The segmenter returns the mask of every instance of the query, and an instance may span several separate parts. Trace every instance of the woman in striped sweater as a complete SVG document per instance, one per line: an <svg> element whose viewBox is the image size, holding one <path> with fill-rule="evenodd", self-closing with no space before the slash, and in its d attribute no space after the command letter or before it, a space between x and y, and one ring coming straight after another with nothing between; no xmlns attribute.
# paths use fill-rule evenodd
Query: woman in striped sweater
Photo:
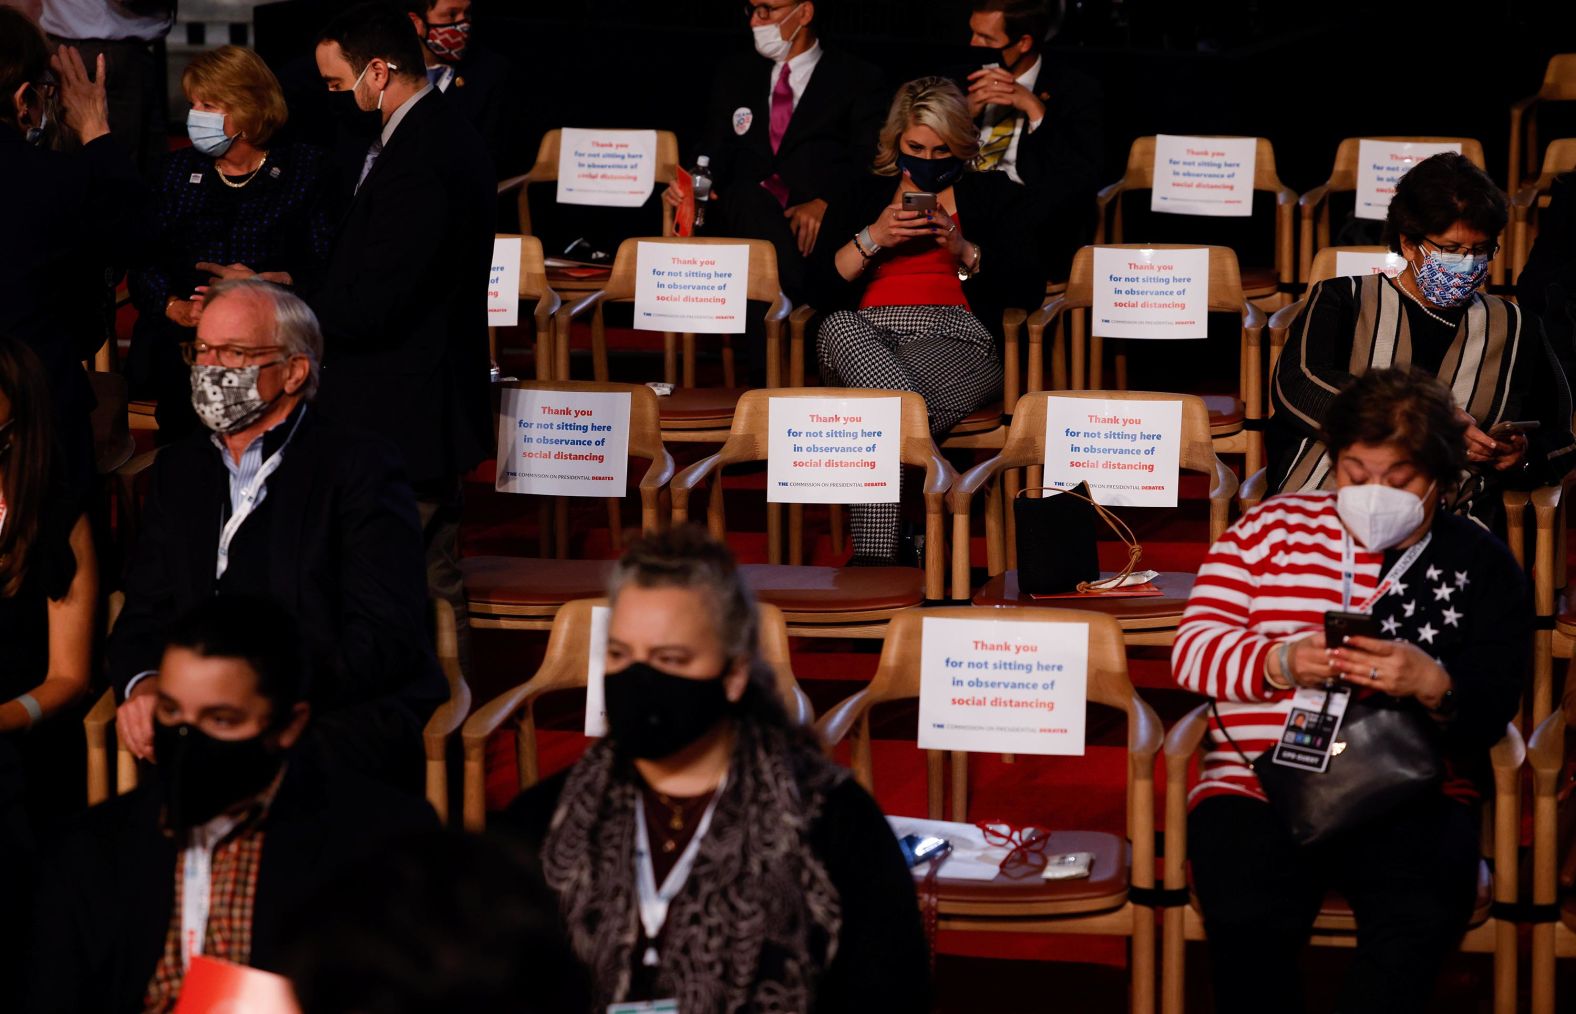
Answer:
<svg viewBox="0 0 1576 1014"><path fill-rule="evenodd" d="M1212 547L1200 571L1173 650L1173 672L1181 686L1218 702L1200 780L1190 796L1189 859L1211 949L1217 1011L1303 1010L1296 960L1328 889L1338 890L1351 904L1359 924L1358 946L1337 1010L1395 1012L1427 1009L1435 975L1464 930L1474 905L1480 824L1477 801L1487 770L1487 752L1514 713L1530 658L1532 611L1526 581L1505 547L1473 522L1437 509L1441 490L1464 466L1464 425L1444 384L1425 373L1389 369L1366 372L1334 399L1325 418L1323 438L1334 460L1335 490L1280 494L1251 510ZM1442 788L1314 846L1298 846L1268 803L1249 763L1279 740L1290 715L1295 687L1320 687L1332 678L1363 692L1415 699L1439 725L1447 775ZM1383 638L1350 637L1344 645L1325 645L1323 615L1332 610L1368 612L1380 620Z"/></svg>

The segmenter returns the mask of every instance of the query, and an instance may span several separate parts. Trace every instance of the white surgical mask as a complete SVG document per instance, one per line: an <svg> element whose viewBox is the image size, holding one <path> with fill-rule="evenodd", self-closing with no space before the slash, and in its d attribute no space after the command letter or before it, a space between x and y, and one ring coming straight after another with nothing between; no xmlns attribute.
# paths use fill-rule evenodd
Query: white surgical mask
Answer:
<svg viewBox="0 0 1576 1014"><path fill-rule="evenodd" d="M752 29L755 48L759 55L776 63L780 63L786 60L794 40L803 26L803 20L788 38L784 39L781 33L781 22L757 26ZM793 16L801 4L796 6L783 20Z"/></svg>
<svg viewBox="0 0 1576 1014"><path fill-rule="evenodd" d="M1425 518L1424 500L1411 492L1378 482L1363 484L1341 487L1337 496L1337 512L1340 519L1368 552L1380 552L1395 546L1420 528ZM1432 484L1426 495L1432 496L1434 488Z"/></svg>
<svg viewBox="0 0 1576 1014"><path fill-rule="evenodd" d="M188 135L195 149L207 156L217 158L225 154L233 144L237 136L226 135L224 131L225 113L192 109L188 114L187 125Z"/></svg>

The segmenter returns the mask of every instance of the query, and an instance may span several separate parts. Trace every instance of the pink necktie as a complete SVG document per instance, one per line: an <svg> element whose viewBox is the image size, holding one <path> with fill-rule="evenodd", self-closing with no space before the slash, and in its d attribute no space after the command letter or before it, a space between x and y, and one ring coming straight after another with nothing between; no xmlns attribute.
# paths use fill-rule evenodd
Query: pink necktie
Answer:
<svg viewBox="0 0 1576 1014"><path fill-rule="evenodd" d="M771 97L769 140L774 155L779 149L793 113L793 94L789 79L790 71L788 64L784 63ZM779 204L787 207L788 189L778 174L774 173L771 177L763 181L761 185L776 198Z"/></svg>

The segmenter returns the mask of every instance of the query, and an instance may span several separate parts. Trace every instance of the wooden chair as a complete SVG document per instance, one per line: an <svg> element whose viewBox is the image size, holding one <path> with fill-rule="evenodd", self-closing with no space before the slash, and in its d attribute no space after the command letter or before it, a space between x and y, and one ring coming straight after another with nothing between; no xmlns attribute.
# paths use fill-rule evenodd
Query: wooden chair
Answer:
<svg viewBox="0 0 1576 1014"><path fill-rule="evenodd" d="M449 811L447 743L469 713L471 693L459 667L454 614L449 602L433 600L437 659L449 685L449 698L433 712L423 730L426 797L443 823L447 823ZM104 692L83 719L87 745L87 799L90 806L105 801L110 795L109 764L111 736L115 745L115 794L122 795L137 787L138 777L136 760L121 740L115 727L116 701L113 687ZM111 630L124 605L124 592L111 593L108 603L108 625Z"/></svg>
<svg viewBox="0 0 1576 1014"><path fill-rule="evenodd" d="M942 498L957 476L931 440L925 401L913 392L847 388L789 388L746 392L740 399L729 437L718 452L686 468L672 482L673 524L689 520L691 492L716 472L707 501L707 524L712 535L720 540L726 537L723 467L768 459L770 400L774 398L901 399L900 463L926 470L922 490L927 518L924 570L905 567L819 567L782 563L781 504L768 503L768 565L744 565L741 569L760 600L783 609L792 636L847 637L880 637L893 614L945 597L945 529ZM789 539L792 546L802 546L802 533L793 524L797 512L791 518Z"/></svg>
<svg viewBox="0 0 1576 1014"><path fill-rule="evenodd" d="M971 598L974 605L1069 609L1108 615L1118 620L1129 644L1170 645L1194 583L1192 573L1164 572L1154 580L1163 593L1160 597L1055 599L1038 601L1018 589L1016 527L1003 523L1013 512L1003 493L1002 473L1010 469L1029 468L1028 488L1042 486L1048 397L1183 402L1180 469L1210 475L1210 527L1207 545L1219 537L1228 525L1230 503L1237 490L1237 478L1215 454L1208 437L1207 411L1198 396L1149 392L1088 391L1038 392L1023 394L1015 411L1006 445L1000 454L971 469L958 479L947 501L953 521L952 599L970 599L969 536L970 514L976 492L985 487L985 524L989 579Z"/></svg>
<svg viewBox="0 0 1576 1014"><path fill-rule="evenodd" d="M531 235L497 234L494 239L519 239L521 243L521 266L518 297L521 302L534 301L533 322L535 380L549 380L556 376L555 352L562 347L567 357L567 340L560 342L557 336L557 315L563 301L547 282L543 250L539 239ZM490 357L495 365L500 363L497 327L489 326ZM567 359L563 365L563 376L567 376Z"/></svg>
<svg viewBox="0 0 1576 1014"><path fill-rule="evenodd" d="M461 559L471 627L490 629L548 630L559 607L569 600L602 596L614 562L610 560L568 560L568 515L566 498L555 498L555 525L558 559L472 555ZM675 463L662 442L656 395L646 386L569 381L519 382L494 387L571 392L623 392L631 394L629 448L630 457L646 459L651 463L639 483L643 533L653 533L661 528L661 491L674 476ZM620 540L622 498L609 499L610 525L616 545Z"/></svg>
<svg viewBox="0 0 1576 1014"><path fill-rule="evenodd" d="M1004 609L984 613L973 607L945 607L896 615L888 628L878 668L869 685L827 712L817 726L830 749L850 737L854 775L866 790L875 793L869 714L877 704L919 697L924 621L930 617L1086 624L1089 633L1087 698L1090 704L1117 709L1127 716L1126 839L1108 832L1054 829L1049 847L1052 852L1087 851L1095 855L1090 878L1058 881L997 879L983 882L950 879L942 865L937 882L938 927L949 930L1117 935L1131 938L1131 1011L1154 1011L1155 919L1147 900L1135 900L1130 892L1151 892L1154 884L1154 762L1162 744L1162 726L1152 709L1137 695L1128 677L1122 629L1110 616L1066 609ZM967 753L951 753L952 821L968 821ZM944 819L943 751L927 751L929 819Z"/></svg>
<svg viewBox="0 0 1576 1014"><path fill-rule="evenodd" d="M1516 904L1519 831L1520 773L1527 749L1513 724L1491 752L1495 786L1491 816L1485 815L1485 841L1488 858L1500 861L1480 864L1477 898L1470 925L1461 945L1463 952L1494 954L1494 1014L1513 1014L1516 1008L1517 924L1494 914L1495 906ZM1189 889L1186 862L1188 769L1193 757L1203 749L1210 707L1206 703L1189 712L1166 736L1165 755L1166 766L1164 852L1164 890L1168 894ZM1183 1014L1185 941L1205 939L1203 922L1195 896L1189 902L1164 908L1162 919L1162 1011L1166 1014ZM1357 944L1357 922L1347 901L1333 892L1327 898L1313 926L1312 945L1350 948Z"/></svg>
<svg viewBox="0 0 1576 1014"><path fill-rule="evenodd" d="M1576 477L1568 477L1564 485L1543 487L1530 491L1505 491L1504 500L1507 525L1507 542L1518 561L1528 571L1533 589L1536 617L1532 681L1523 715L1530 709L1529 729L1539 727L1554 710L1554 687L1553 666L1555 658L1570 659L1576 652L1576 609L1561 609L1560 592L1566 585L1566 533L1567 521L1564 494ZM1529 507L1534 517L1533 559L1530 569L1523 558L1526 542L1525 517Z"/></svg>
<svg viewBox="0 0 1576 1014"><path fill-rule="evenodd" d="M1531 949L1531 1014L1555 1014L1556 959L1576 957L1576 895L1569 890L1576 885L1576 853L1559 854L1558 812L1568 721L1564 711L1553 712L1539 725L1529 741L1527 754L1533 776L1533 849L1531 902L1534 916Z"/></svg>
<svg viewBox="0 0 1576 1014"><path fill-rule="evenodd" d="M461 735L464 746L463 820L467 830L480 833L486 826L486 743L506 721L515 720L516 768L522 792L540 781L534 709L535 701L546 693L586 688L591 647L591 618L593 609L607 606L607 599L579 599L565 604L554 618L544 659L533 677L483 705L466 721ZM796 681L791 668L786 625L781 612L773 605L758 605L761 657L775 669L778 689L792 719L802 726L813 722L813 708Z"/></svg>
<svg viewBox="0 0 1576 1014"><path fill-rule="evenodd" d="M1264 417L1265 397L1262 386L1261 337L1265 316L1245 295L1235 254L1227 247L1209 246L1209 259L1208 310L1240 314L1242 324L1239 350L1237 395L1202 395L1209 417L1213 444L1217 454L1243 453L1249 475L1263 463L1263 439L1255 421ZM1067 328L1054 330L1051 346L1052 390L1104 387L1104 337L1088 337L1088 311L1093 306L1094 247L1085 246L1074 257L1066 290L1050 300L1028 320L1029 344L1028 391L1044 391L1043 356L1045 329L1066 317ZM1127 387L1126 351L1116 352L1116 388ZM1186 245L1160 244L1149 247L1129 244L1106 248L1139 250L1200 249ZM1064 373L1063 329L1070 347L1071 370ZM1130 340L1115 340L1120 351Z"/></svg>
<svg viewBox="0 0 1576 1014"><path fill-rule="evenodd" d="M1519 279L1537 235L1539 212L1547 205L1554 180L1558 176L1576 169L1576 138L1562 138L1551 142L1545 153L1541 172L1538 178L1519 188L1512 196L1509 251L1512 279Z"/></svg>
<svg viewBox="0 0 1576 1014"><path fill-rule="evenodd" d="M557 182L562 135L561 129L555 128L546 132L540 143L535 163L528 172L499 182L497 192L500 197L518 190L518 216L521 232L528 235L532 233L532 220L529 201L529 184ZM658 185L672 183L679 163L679 150L676 135L670 131L658 130L653 182ZM672 232L674 213L672 207L662 202L663 226L664 235Z"/></svg>
<svg viewBox="0 0 1576 1014"><path fill-rule="evenodd" d="M748 301L770 304L764 319L768 388L782 384L783 326L793 307L780 289L775 248L768 241L709 237L680 238L642 238L625 240L619 247L611 273L603 288L569 305L563 313L559 359L565 378L568 374L567 342L572 321L590 309L594 377L605 382L609 376L605 333L604 306L613 302L634 302L638 244L749 246ZM675 389L660 400L663 438L668 441L715 443L725 439L739 397L745 389L737 384L731 336L724 336L722 360L724 379L722 388L696 387L696 335L664 332L664 380ZM683 339L682 381L678 355L679 339Z"/></svg>
<svg viewBox="0 0 1576 1014"><path fill-rule="evenodd" d="M1282 304L1295 282L1296 267L1294 241L1296 193L1279 181L1272 144L1266 138L1256 138L1254 191L1274 194L1276 202L1274 233L1274 266L1248 268L1241 273L1241 283L1248 299L1265 301L1271 309ZM1154 189L1155 136L1136 138L1131 147L1123 177L1100 191L1097 198L1099 213L1094 245L1122 244L1124 240L1121 194Z"/></svg>
<svg viewBox="0 0 1576 1014"><path fill-rule="evenodd" d="M1557 101L1576 101L1576 53L1561 53L1551 57L1546 67L1542 84L1536 93L1518 101L1510 107L1510 133L1507 189L1513 194L1529 181L1522 176L1527 168L1539 164L1536 115L1540 104Z"/></svg>
<svg viewBox="0 0 1576 1014"><path fill-rule="evenodd" d="M1458 144L1463 155L1479 168L1486 168L1481 142L1473 138L1437 136L1367 136L1345 138L1339 143L1330 175L1325 182L1303 194L1297 201L1300 222L1299 245L1299 277L1304 283L1312 284L1311 269L1315 252L1329 246L1331 237L1329 197L1333 193L1350 193L1356 191L1359 172L1359 154L1361 141L1369 141Z"/></svg>

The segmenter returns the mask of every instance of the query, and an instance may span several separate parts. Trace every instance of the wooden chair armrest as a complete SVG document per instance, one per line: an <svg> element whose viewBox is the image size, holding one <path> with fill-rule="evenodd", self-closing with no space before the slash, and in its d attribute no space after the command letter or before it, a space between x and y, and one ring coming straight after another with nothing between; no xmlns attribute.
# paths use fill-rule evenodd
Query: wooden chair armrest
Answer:
<svg viewBox="0 0 1576 1014"><path fill-rule="evenodd" d="M1153 777L1155 759L1163 747L1165 735L1164 727L1154 709L1135 692L1133 699L1134 705L1130 721L1128 752L1135 777Z"/></svg>
<svg viewBox="0 0 1576 1014"><path fill-rule="evenodd" d="M1185 854L1186 850L1187 776L1190 763L1206 732L1209 707L1206 703L1197 707L1182 717L1165 736L1164 745L1166 776L1164 795L1164 811L1166 815L1166 826L1164 832L1164 886L1169 889L1185 888L1186 884Z"/></svg>
<svg viewBox="0 0 1576 1014"><path fill-rule="evenodd" d="M534 166L531 171L497 182L497 196L503 196L532 182L539 182Z"/></svg>
<svg viewBox="0 0 1576 1014"><path fill-rule="evenodd" d="M426 756L430 760L443 760L446 755L446 743L449 737L463 726L469 711L470 693L466 688L457 700L445 701L435 709L425 726L423 732Z"/></svg>
<svg viewBox="0 0 1576 1014"><path fill-rule="evenodd" d="M940 454L932 453L925 466L925 479L923 493L927 500L941 497L954 487L958 477L955 468Z"/></svg>
<svg viewBox="0 0 1576 1014"><path fill-rule="evenodd" d="M1550 515L1560 507L1563 490L1563 486L1559 485L1538 487L1530 492L1530 502L1541 520L1548 511Z"/></svg>
<svg viewBox="0 0 1576 1014"><path fill-rule="evenodd" d="M817 312L813 306L801 305L794 308L789 316L789 373L788 384L792 387L804 387L804 354L806 330Z"/></svg>
<svg viewBox="0 0 1576 1014"><path fill-rule="evenodd" d="M676 472L676 464L671 454L664 447L662 453L652 460L638 487L642 492L659 490L673 480Z"/></svg>
<svg viewBox="0 0 1576 1014"><path fill-rule="evenodd" d="M498 730L508 719L534 700L542 691L533 685L533 680L516 686L494 698L476 710L464 721L461 731L462 740L466 753L483 749L488 738Z"/></svg>
<svg viewBox="0 0 1576 1014"><path fill-rule="evenodd" d="M1292 189L1283 185L1275 191L1277 206L1294 205L1299 202L1299 195Z"/></svg>
<svg viewBox="0 0 1576 1014"><path fill-rule="evenodd" d="M780 324L784 321L790 319L793 304L783 293L779 292L775 300L763 319L767 322Z"/></svg>
<svg viewBox="0 0 1576 1014"><path fill-rule="evenodd" d="M1241 485L1239 500L1244 503L1258 504L1267 494L1267 469L1261 468L1248 477Z"/></svg>
<svg viewBox="0 0 1576 1014"><path fill-rule="evenodd" d="M1112 200L1125 191L1125 179L1111 183L1100 189L1097 194L1097 207L1102 213Z"/></svg>
<svg viewBox="0 0 1576 1014"><path fill-rule="evenodd" d="M1305 220L1311 220L1317 209L1328 197L1329 189L1328 184L1320 184L1301 195L1297 201L1301 213L1301 217Z"/></svg>
<svg viewBox="0 0 1576 1014"><path fill-rule="evenodd" d="M1243 308L1244 329L1253 332L1261 331L1265 327L1266 321L1263 310L1250 301L1245 301Z"/></svg>
<svg viewBox="0 0 1576 1014"><path fill-rule="evenodd" d="M1004 330L1010 329L1015 330L1022 327L1026 322L1029 316L1028 311L1018 308L1007 308L1003 313Z"/></svg>
<svg viewBox="0 0 1576 1014"><path fill-rule="evenodd" d="M1027 318L1027 323L1031 341L1039 341L1044 329L1063 309L1068 296L1064 293L1059 293L1049 299L1037 310Z"/></svg>
<svg viewBox="0 0 1576 1014"><path fill-rule="evenodd" d="M1202 743L1208 728L1207 720L1211 707L1206 703L1197 706L1186 714L1167 732L1163 746L1168 766L1168 781L1173 764L1181 763L1176 773L1185 775L1187 765Z"/></svg>
<svg viewBox="0 0 1576 1014"><path fill-rule="evenodd" d="M669 487L672 498L673 523L678 524L689 519L689 497L694 488L721 465L721 453L719 452L700 460L678 473L671 481Z"/></svg>
<svg viewBox="0 0 1576 1014"><path fill-rule="evenodd" d="M1535 93L1513 103L1510 107L1510 113L1512 117L1518 119L1523 116L1530 107L1538 102L1541 98L1541 93Z"/></svg>
<svg viewBox="0 0 1576 1014"><path fill-rule="evenodd" d="M1523 186L1511 197L1511 204L1513 211L1518 212L1517 218L1524 219L1527 212L1536 202L1545 190L1536 180Z"/></svg>
<svg viewBox="0 0 1576 1014"><path fill-rule="evenodd" d="M972 496L976 493L989 481L1001 472L1012 466L1003 459L1002 455L998 454L974 466L957 478L948 497L949 510L955 515L968 513Z"/></svg>
<svg viewBox="0 0 1576 1014"><path fill-rule="evenodd" d="M1288 329L1305 306L1306 299L1296 301L1278 309L1269 317L1268 326L1273 330L1283 330Z"/></svg>
<svg viewBox="0 0 1576 1014"><path fill-rule="evenodd" d="M543 328L549 325L552 320L563 306L563 301L556 291L550 289L538 299L533 314L539 328Z"/></svg>
<svg viewBox="0 0 1576 1014"><path fill-rule="evenodd" d="M561 305L559 312L555 316L566 325L587 311L593 308L605 298L605 290L597 290L583 296L572 302Z"/></svg>
<svg viewBox="0 0 1576 1014"><path fill-rule="evenodd" d="M1217 457L1215 461L1215 473L1213 477L1209 496L1211 500L1223 500L1228 503L1238 493L1239 483L1236 474Z"/></svg>
<svg viewBox="0 0 1576 1014"><path fill-rule="evenodd" d="M800 305L794 307L788 318L791 326L802 329L808 325L818 311L811 305Z"/></svg>
<svg viewBox="0 0 1576 1014"><path fill-rule="evenodd" d="M1557 779L1564 762L1565 747L1564 736L1566 723L1563 711L1555 710L1535 729L1526 746L1526 759L1534 775L1534 794L1548 793L1551 797L1556 788Z"/></svg>
<svg viewBox="0 0 1576 1014"><path fill-rule="evenodd" d="M827 711L816 724L816 730L829 751L844 740L871 705L869 688L867 687L840 702Z"/></svg>
<svg viewBox="0 0 1576 1014"><path fill-rule="evenodd" d="M1518 777L1527 756L1527 746L1514 723L1509 723L1506 729L1506 735L1490 749L1491 764L1496 776L1505 775Z"/></svg>
<svg viewBox="0 0 1576 1014"><path fill-rule="evenodd" d="M114 722L117 709L114 688L106 688L102 695L97 699L92 707L83 718L83 723L90 736L96 732L100 733Z"/></svg>
<svg viewBox="0 0 1576 1014"><path fill-rule="evenodd" d="M134 456L115 470L114 475L123 478L129 478L137 476L151 467L159 451L159 447L141 454Z"/></svg>

